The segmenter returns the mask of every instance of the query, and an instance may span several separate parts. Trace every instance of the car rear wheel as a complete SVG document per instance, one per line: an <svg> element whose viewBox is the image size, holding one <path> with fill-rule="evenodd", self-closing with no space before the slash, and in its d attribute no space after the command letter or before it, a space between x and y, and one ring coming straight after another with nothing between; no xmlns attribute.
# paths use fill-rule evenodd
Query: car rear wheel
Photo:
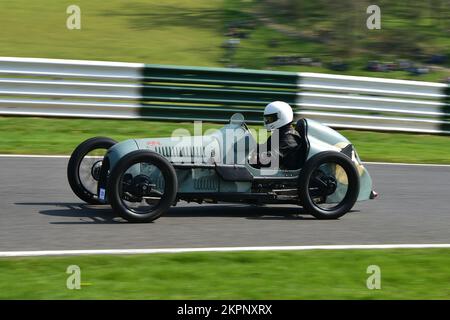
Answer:
<svg viewBox="0 0 450 320"><path fill-rule="evenodd" d="M108 187L108 196L114 212L129 222L150 222L158 218L168 210L175 201L178 187L176 173L174 168L168 160L162 156L152 151L146 150L138 150L130 153L123 157L113 168L110 177Z"/></svg>
<svg viewBox="0 0 450 320"><path fill-rule="evenodd" d="M359 191L359 175L357 170L351 159L347 156L341 153L333 151L326 151L315 155L310 159L306 163L302 169L299 178L299 195L300 201L306 213L310 214L319 219L336 219L342 216L352 209L358 197Z"/></svg>
<svg viewBox="0 0 450 320"><path fill-rule="evenodd" d="M90 204L103 204L98 198L97 191L98 182L103 158L107 150L115 144L117 143L115 140L104 137L94 137L83 142L74 150L70 158L67 169L67 175L70 186L74 193L82 200Z"/></svg>

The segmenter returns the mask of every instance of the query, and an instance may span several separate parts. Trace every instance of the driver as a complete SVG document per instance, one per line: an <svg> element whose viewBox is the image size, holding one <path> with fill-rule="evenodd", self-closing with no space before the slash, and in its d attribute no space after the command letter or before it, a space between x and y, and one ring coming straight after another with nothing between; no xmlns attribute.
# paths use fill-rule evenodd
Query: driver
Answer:
<svg viewBox="0 0 450 320"><path fill-rule="evenodd" d="M300 158L299 150L301 146L301 138L299 134L291 125L293 118L293 112L290 105L281 101L275 101L270 103L265 107L264 114L264 124L267 130L272 132L272 135L270 136L265 144L258 145L257 156L257 160L256 161L259 167L266 167L271 165L267 160L274 157L278 157L280 169L289 170L294 170L299 168ZM277 130L279 139L278 144L273 140L275 130Z"/></svg>

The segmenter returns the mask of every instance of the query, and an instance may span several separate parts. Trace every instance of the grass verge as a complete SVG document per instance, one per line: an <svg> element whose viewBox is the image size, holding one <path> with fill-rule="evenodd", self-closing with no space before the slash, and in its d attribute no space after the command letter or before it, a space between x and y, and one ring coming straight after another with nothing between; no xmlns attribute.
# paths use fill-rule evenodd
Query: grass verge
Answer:
<svg viewBox="0 0 450 320"><path fill-rule="evenodd" d="M284 251L217 253L195 253L116 256L82 256L26 258L0 258L0 299L450 299L450 290L448 284L450 280L450 253L448 249L404 249L394 250ZM70 264L81 267L81 290L68 290L66 286L68 275L65 271ZM367 278L371 275L366 272L369 265L378 265L381 271L381 290L369 290L366 285Z"/></svg>
<svg viewBox="0 0 450 320"><path fill-rule="evenodd" d="M108 136L120 141L125 139L134 138L171 136L174 129L183 128L188 129L192 134L193 130L193 124L188 122L182 123L148 121L140 120L69 119L58 119L23 117L0 117L0 153L17 154L70 154L76 146L84 140L99 135ZM350 140L356 147L361 157L365 161L409 162L414 163L450 163L450 136L445 136L391 133L369 132L346 130L339 131ZM203 123L203 130L220 127L222 124Z"/></svg>

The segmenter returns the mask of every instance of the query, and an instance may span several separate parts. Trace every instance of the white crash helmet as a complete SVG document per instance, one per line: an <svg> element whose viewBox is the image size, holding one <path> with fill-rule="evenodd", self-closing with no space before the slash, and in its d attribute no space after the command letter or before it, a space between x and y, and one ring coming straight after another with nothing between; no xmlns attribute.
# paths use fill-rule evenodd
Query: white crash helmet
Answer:
<svg viewBox="0 0 450 320"><path fill-rule="evenodd" d="M293 120L293 113L292 109L290 105L284 102L280 101L275 101L270 103L265 107L264 114L264 125L268 131L274 130L291 123Z"/></svg>

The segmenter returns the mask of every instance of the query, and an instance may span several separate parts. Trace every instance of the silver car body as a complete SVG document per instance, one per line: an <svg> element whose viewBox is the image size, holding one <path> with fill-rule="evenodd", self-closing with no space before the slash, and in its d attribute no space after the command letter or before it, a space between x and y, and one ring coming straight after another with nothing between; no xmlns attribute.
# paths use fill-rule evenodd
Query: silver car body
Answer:
<svg viewBox="0 0 450 320"><path fill-rule="evenodd" d="M285 170L265 168L261 169L256 168L249 163L249 156L257 144L255 139L243 122L232 118L231 122L220 129L202 136L193 136L158 138L132 139L118 143L109 149L105 157L109 162L109 171L125 155L136 150L149 150L159 153L170 161L176 169L178 182L178 194L195 193L200 195L204 193L249 193L252 189L252 181L232 181L225 179L218 173L217 166L244 166L253 177L279 177L294 178L299 175L302 169L292 170ZM360 188L358 201L370 199L372 189L372 180L367 170L362 163L356 151L348 140L336 131L315 121L308 119L304 119L307 128L306 135L309 146L307 153L306 160L321 152L330 150L340 152L350 150L349 154L358 171L360 178ZM135 171L144 170L144 168L136 166ZM331 203L335 200L331 197L326 200ZM346 184L344 177L339 183Z"/></svg>

